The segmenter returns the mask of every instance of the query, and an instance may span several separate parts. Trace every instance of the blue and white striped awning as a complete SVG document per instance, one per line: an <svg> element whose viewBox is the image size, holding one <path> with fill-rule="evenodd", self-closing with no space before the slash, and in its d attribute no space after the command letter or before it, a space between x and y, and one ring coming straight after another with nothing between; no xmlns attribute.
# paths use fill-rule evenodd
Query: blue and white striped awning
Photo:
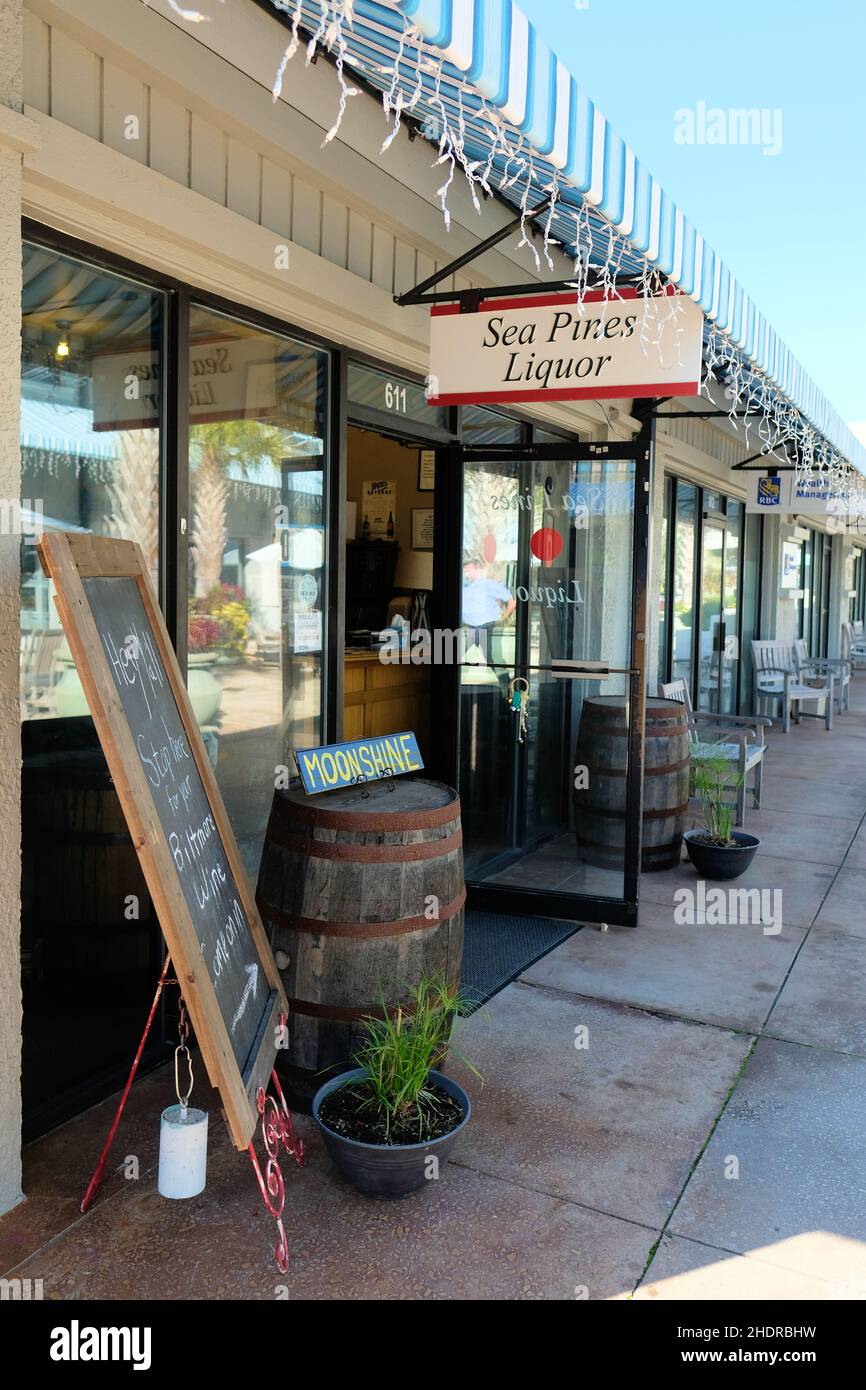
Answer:
<svg viewBox="0 0 866 1390"><path fill-rule="evenodd" d="M527 193L555 183L558 195L549 233L571 251L587 227L594 240L593 263L615 262L618 274L639 274L647 263L702 306L710 332L714 326L751 367L762 373L840 455L866 475L866 450L776 333L722 261L624 141L613 130L572 73L543 40L513 0L271 0L287 22L299 22L305 35L333 48L334 23L341 12L345 63L387 96L390 110L399 94L399 105L433 130L444 114L462 136L461 162L484 164L490 159L492 113L501 137L491 171L507 173L507 153L530 153L533 171L500 188L514 206L525 205Z"/></svg>

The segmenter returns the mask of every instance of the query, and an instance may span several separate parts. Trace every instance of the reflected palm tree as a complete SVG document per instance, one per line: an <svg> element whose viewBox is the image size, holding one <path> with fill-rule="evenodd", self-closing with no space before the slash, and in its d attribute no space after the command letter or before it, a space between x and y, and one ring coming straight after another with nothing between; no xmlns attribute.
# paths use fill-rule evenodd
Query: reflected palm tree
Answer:
<svg viewBox="0 0 866 1390"><path fill-rule="evenodd" d="M190 542L195 568L195 596L200 597L211 591L220 580L227 537L227 510L231 468L244 478L255 468L266 462L278 469L286 450L285 430L264 420L237 419L192 425L190 432L190 477L192 496L192 519Z"/></svg>
<svg viewBox="0 0 866 1390"><path fill-rule="evenodd" d="M158 576L160 503L159 492L159 435L156 429L131 429L120 431L117 436L120 451L108 490L110 511L104 516L101 531L108 536L134 540L140 545L148 571L155 584Z"/></svg>

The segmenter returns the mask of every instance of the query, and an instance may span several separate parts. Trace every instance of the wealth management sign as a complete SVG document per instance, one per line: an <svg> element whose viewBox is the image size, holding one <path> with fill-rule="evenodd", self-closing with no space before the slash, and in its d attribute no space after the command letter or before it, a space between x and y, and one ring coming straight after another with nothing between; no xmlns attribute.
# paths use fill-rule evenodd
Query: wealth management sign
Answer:
<svg viewBox="0 0 866 1390"><path fill-rule="evenodd" d="M576 294L485 301L477 312L461 313L459 305L436 305L431 311L431 342L428 399L435 405L687 395L698 393L701 371L703 313L691 299L681 295L659 295L645 300L634 291L624 291L615 299L586 296L581 307Z"/></svg>

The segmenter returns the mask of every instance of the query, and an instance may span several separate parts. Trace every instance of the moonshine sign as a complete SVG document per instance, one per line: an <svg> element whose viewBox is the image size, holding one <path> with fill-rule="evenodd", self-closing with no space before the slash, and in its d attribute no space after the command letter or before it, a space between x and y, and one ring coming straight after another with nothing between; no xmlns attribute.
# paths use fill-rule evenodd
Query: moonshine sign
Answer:
<svg viewBox="0 0 866 1390"><path fill-rule="evenodd" d="M678 293L642 298L634 291L622 291L620 297L607 299L587 295L580 304L577 295L554 295L486 301L477 312L461 313L459 305L435 305L431 311L431 339L428 400L434 405L688 395L698 393L701 371L703 313L691 299Z"/></svg>

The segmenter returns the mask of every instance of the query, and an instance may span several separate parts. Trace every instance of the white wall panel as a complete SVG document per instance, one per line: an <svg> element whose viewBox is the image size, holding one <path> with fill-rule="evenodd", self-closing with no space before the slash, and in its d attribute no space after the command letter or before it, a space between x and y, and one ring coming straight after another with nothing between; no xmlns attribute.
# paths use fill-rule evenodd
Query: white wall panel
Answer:
<svg viewBox="0 0 866 1390"><path fill-rule="evenodd" d="M382 288L393 294L394 276L395 238L390 232L374 224L373 229L372 268L372 283Z"/></svg>
<svg viewBox="0 0 866 1390"><path fill-rule="evenodd" d="M348 209L344 201L340 201L328 194L324 194L322 200L322 229L321 254L328 261L345 268L348 260Z"/></svg>
<svg viewBox="0 0 866 1390"><path fill-rule="evenodd" d="M233 211L255 223L259 223L260 211L260 191L261 187L260 156L256 150L230 137L228 141L226 197L226 205Z"/></svg>
<svg viewBox="0 0 866 1390"><path fill-rule="evenodd" d="M399 239L396 241L394 275L394 292L398 294L413 288L416 283L416 248Z"/></svg>
<svg viewBox="0 0 866 1390"><path fill-rule="evenodd" d="M49 73L50 69L50 30L48 24L26 10L24 16L24 102L50 115Z"/></svg>
<svg viewBox="0 0 866 1390"><path fill-rule="evenodd" d="M140 163L147 163L149 150L149 89L140 81L108 61L103 61L102 140L108 145Z"/></svg>
<svg viewBox="0 0 866 1390"><path fill-rule="evenodd" d="M191 115L181 104L154 88L150 95L150 126L149 159L150 167L183 185L187 186L189 182Z"/></svg>
<svg viewBox="0 0 866 1390"><path fill-rule="evenodd" d="M101 115L102 65L99 58L74 39L54 27L51 38L51 114L58 120L97 140L101 138Z"/></svg>
<svg viewBox="0 0 866 1390"><path fill-rule="evenodd" d="M436 269L436 263L433 258L420 251L416 255L416 283L419 283L433 275Z"/></svg>
<svg viewBox="0 0 866 1390"><path fill-rule="evenodd" d="M290 171L275 164L267 158L263 158L261 174L262 181L261 196L261 224L273 231L286 240L291 239L292 221L292 176Z"/></svg>
<svg viewBox="0 0 866 1390"><path fill-rule="evenodd" d="M354 209L349 209L347 268L354 274L368 281L372 279L372 249L373 227L371 220Z"/></svg>
<svg viewBox="0 0 866 1390"><path fill-rule="evenodd" d="M227 169L227 140L225 134L193 111L191 127L190 184L193 190L221 205L225 205Z"/></svg>
<svg viewBox="0 0 866 1390"><path fill-rule="evenodd" d="M215 18L206 44L186 26L174 24L161 1L115 0L109 8L97 0L28 0L28 102L61 122L150 167L186 188L341 268L391 295L404 291L472 243L477 233L460 213L468 195L455 183L451 234L447 234L435 198L436 174L430 172L428 152L398 138L385 161L379 159L381 112L363 97L352 105L349 121L338 139L321 151L317 126L334 103L333 73L295 66L283 101L274 106L261 85L256 64L265 61L275 29L257 10L244 18L244 60L252 65L249 78L237 65L237 45L230 36L241 32L226 7ZM486 256L479 276L498 284L515 277L514 251L507 246ZM124 138L124 120L130 115L140 115L144 128L139 143ZM225 52L209 51L219 21ZM476 284L461 276L441 288Z"/></svg>
<svg viewBox="0 0 866 1390"><path fill-rule="evenodd" d="M316 254L320 253L322 234L322 192L303 179L295 177L293 184L292 240Z"/></svg>

